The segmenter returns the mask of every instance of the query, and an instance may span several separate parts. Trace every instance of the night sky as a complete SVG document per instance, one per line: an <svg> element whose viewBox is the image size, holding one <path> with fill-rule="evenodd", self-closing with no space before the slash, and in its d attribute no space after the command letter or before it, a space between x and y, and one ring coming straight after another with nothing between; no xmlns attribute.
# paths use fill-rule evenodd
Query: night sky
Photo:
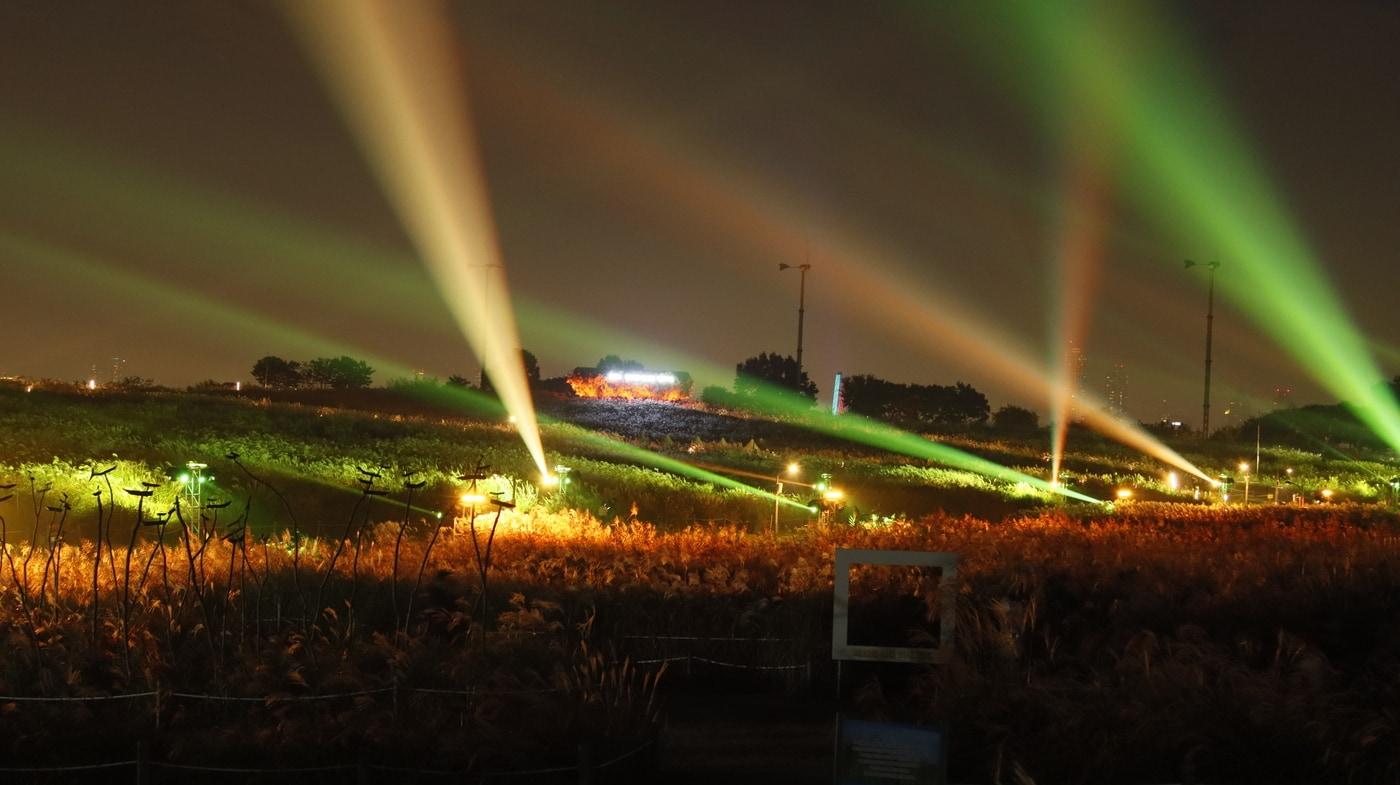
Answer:
<svg viewBox="0 0 1400 785"><path fill-rule="evenodd" d="M805 363L825 395L837 370L916 382L971 382L998 404L1044 405L1012 387L954 340L910 330L860 290L836 282L865 276L940 294L1043 360L1052 344L1056 220L1063 200L1064 151L1038 108L1006 76L1018 40L972 18L972 4L652 2L468 3L458 11L464 71L443 76L468 90L523 340L550 377L616 352L654 367L704 371L767 350L794 351L798 277L776 267L810 260ZM93 364L106 379L114 354L128 360L122 371L178 386L206 378L244 379L262 354L310 357L309 334L352 355L387 358L441 377L478 368L303 49L271 4L243 2L15 2L0 5L0 281L0 373L85 380ZM1400 190L1400 5L1388 2L1199 2L1166 6L1229 115L1362 332L1377 342L1382 373L1399 374L1400 312L1396 307ZM1135 208L1109 171L1101 274L1085 348L1087 385L1098 387L1112 362L1127 366L1129 413L1144 420L1199 417L1206 279L1182 271L1182 258L1212 259L1212 247L1186 248ZM1224 300L1217 302L1215 419L1231 399L1267 405L1277 385L1294 387L1294 402L1333 401L1293 359ZM870 255L838 254L832 248L879 249Z"/></svg>

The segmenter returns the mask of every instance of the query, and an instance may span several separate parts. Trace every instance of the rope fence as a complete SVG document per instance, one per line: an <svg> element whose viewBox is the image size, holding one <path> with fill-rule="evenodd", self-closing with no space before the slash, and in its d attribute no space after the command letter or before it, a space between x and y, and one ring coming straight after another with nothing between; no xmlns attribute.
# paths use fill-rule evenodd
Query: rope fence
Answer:
<svg viewBox="0 0 1400 785"><path fill-rule="evenodd" d="M333 764L318 766L272 767L239 767L147 760L139 754L135 759L90 764L36 767L0 767L0 773L29 774L55 774L116 769L134 767L139 771L149 768L177 771L253 775L275 775L320 774L335 772L380 772L474 779L478 784L494 780L603 771L635 757L655 745L654 740L648 739L637 746L596 765L582 760L578 764L545 768L475 772L462 769L440 769L405 767L371 763Z"/></svg>
<svg viewBox="0 0 1400 785"><path fill-rule="evenodd" d="M159 700L174 699L194 701L253 703L262 704L319 701L404 693L457 696L461 697L531 695L585 691L588 686L543 687L516 689L501 689L403 686L396 683L389 686L351 691L307 695L275 694L260 696L236 696L178 691L151 690L107 695L75 696L38 696L0 695L0 703L77 703L151 699ZM793 671L810 669L811 661L776 664L757 664L728 661L691 654L658 657L629 659L634 666L648 666L680 662L704 664L734 670L769 671ZM753 642L792 643L795 639L781 638L762 638L628 635L623 639L688 642Z"/></svg>

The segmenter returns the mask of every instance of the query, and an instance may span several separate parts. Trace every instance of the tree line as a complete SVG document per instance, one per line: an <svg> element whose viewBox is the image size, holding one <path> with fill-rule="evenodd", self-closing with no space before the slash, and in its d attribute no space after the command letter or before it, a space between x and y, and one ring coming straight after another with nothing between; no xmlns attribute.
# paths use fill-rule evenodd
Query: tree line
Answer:
<svg viewBox="0 0 1400 785"><path fill-rule="evenodd" d="M327 388L334 389L363 389L371 385L375 371L367 362L346 356L317 358L307 361L288 360L274 356L265 356L254 364L251 374L261 386L278 389Z"/></svg>
<svg viewBox="0 0 1400 785"><path fill-rule="evenodd" d="M842 404L847 411L907 428L920 429L955 429L990 425L1005 432L1032 432L1039 427L1036 413L1017 406L1004 406L993 413L985 394L960 380L951 385L900 383L863 373L844 378L841 394ZM757 405L761 391L791 394L796 400L814 403L819 389L791 355L764 352L737 363L732 389L714 386L703 389L700 400L711 405L742 409ZM264 387L280 389L328 388L333 389L362 389L371 385L374 369L365 362L346 356L297 361L267 355L254 364L251 375ZM519 352L529 386L536 391L571 396L572 392L564 378L542 379L537 357L526 349ZM600 359L594 367L574 369L576 373L642 369L644 364L611 354ZM495 393L489 378L483 371L476 387L487 394ZM445 382L450 386L473 387L467 377L454 375ZM689 387L689 374L677 373Z"/></svg>
<svg viewBox="0 0 1400 785"><path fill-rule="evenodd" d="M1038 416L1028 409L1007 405L993 412L985 395L962 381L949 385L898 383L865 373L844 378L841 390L841 402L846 411L904 427L916 429L952 429L991 425L998 430L1019 433L1035 431L1039 427ZM709 404L734 408L748 408L764 390L784 393L815 403L817 386L791 355L764 352L736 364L732 390L714 386L702 390L702 400Z"/></svg>

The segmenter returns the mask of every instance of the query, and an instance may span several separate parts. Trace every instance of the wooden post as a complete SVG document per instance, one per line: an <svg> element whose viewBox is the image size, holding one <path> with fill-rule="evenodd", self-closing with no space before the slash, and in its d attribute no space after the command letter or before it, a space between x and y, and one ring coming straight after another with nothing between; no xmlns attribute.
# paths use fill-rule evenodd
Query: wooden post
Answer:
<svg viewBox="0 0 1400 785"><path fill-rule="evenodd" d="M580 785L592 785L596 782L594 757L592 745L586 742L578 744L578 768Z"/></svg>
<svg viewBox="0 0 1400 785"><path fill-rule="evenodd" d="M149 760L149 753L147 745L144 741L138 740L136 747L136 785L149 785L150 781Z"/></svg>

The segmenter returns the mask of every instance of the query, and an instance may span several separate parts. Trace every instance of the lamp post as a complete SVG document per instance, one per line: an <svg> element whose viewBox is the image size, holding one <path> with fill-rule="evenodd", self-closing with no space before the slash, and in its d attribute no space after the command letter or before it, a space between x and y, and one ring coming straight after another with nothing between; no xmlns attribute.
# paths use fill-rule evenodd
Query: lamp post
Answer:
<svg viewBox="0 0 1400 785"><path fill-rule="evenodd" d="M796 358L798 379L800 380L803 368L802 362L803 356L803 337L805 306L805 276L811 268L811 264L790 265L785 263L779 263L778 267L781 272L790 269L797 269L800 273L800 281L797 342Z"/></svg>
<svg viewBox="0 0 1400 785"><path fill-rule="evenodd" d="M1249 504L1250 484L1250 464L1241 461L1238 468L1240 473L1244 479L1244 494L1242 504L1246 506Z"/></svg>
<svg viewBox="0 0 1400 785"><path fill-rule="evenodd" d="M1219 261L1211 261L1205 264L1210 272L1208 303L1208 309L1206 319L1206 339L1204 373L1204 388L1202 422L1202 438L1209 438L1209 430L1210 387L1212 358L1213 310L1215 271L1221 266ZM1184 268L1189 269L1198 265L1194 261L1186 259Z"/></svg>
<svg viewBox="0 0 1400 785"><path fill-rule="evenodd" d="M773 532L776 537L779 529L779 516L781 499L784 489L784 475L780 473L775 477L776 487L773 515ZM794 462L788 464L786 468L786 475L790 477L795 477L800 471L800 465Z"/></svg>

